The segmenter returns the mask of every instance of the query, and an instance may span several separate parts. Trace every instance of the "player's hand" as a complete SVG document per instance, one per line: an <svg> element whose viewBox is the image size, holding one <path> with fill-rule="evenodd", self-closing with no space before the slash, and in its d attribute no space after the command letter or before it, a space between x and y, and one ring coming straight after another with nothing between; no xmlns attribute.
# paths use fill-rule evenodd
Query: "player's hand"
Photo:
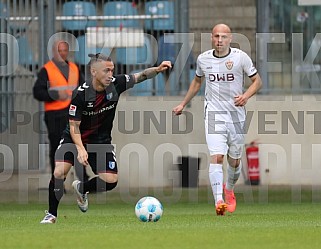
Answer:
<svg viewBox="0 0 321 249"><path fill-rule="evenodd" d="M174 110L172 110L175 115L181 115L184 108L184 106L180 104L180 105L177 106L172 109Z"/></svg>
<svg viewBox="0 0 321 249"><path fill-rule="evenodd" d="M86 150L84 149L86 148L78 148L77 146L78 153L77 160L78 160L80 164L84 165L85 167L88 166L89 166L88 159L88 154Z"/></svg>
<svg viewBox="0 0 321 249"><path fill-rule="evenodd" d="M243 95L239 95L234 97L234 102L235 106L245 106L245 103L246 105L248 99Z"/></svg>
<svg viewBox="0 0 321 249"><path fill-rule="evenodd" d="M172 68L171 62L169 61L163 61L157 68L157 72L160 73L158 72L162 72L168 69Z"/></svg>

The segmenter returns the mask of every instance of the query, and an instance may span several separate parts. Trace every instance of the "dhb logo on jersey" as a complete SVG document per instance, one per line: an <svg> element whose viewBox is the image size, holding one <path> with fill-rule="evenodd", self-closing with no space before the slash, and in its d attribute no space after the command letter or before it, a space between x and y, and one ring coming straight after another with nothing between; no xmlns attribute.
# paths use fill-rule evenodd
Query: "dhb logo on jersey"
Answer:
<svg viewBox="0 0 321 249"><path fill-rule="evenodd" d="M217 82L224 81L231 82L235 80L234 74L232 73L211 73L213 74L209 74L209 81L212 82Z"/></svg>
<svg viewBox="0 0 321 249"><path fill-rule="evenodd" d="M77 106L71 104L69 108L69 115L74 116L76 115Z"/></svg>

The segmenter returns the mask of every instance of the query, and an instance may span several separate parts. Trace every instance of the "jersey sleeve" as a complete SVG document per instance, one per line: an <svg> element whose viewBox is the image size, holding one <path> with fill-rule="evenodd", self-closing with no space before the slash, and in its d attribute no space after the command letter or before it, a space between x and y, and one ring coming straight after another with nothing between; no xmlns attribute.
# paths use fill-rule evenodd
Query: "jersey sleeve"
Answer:
<svg viewBox="0 0 321 249"><path fill-rule="evenodd" d="M82 98L77 89L73 92L73 97L71 103L69 107L69 119L71 120L80 121L81 119L84 108L84 100L82 100Z"/></svg>
<svg viewBox="0 0 321 249"><path fill-rule="evenodd" d="M196 73L195 71L196 76L200 77L204 76L203 70L201 69L200 60L200 56L198 56L196 64Z"/></svg>
<svg viewBox="0 0 321 249"><path fill-rule="evenodd" d="M123 92L133 87L135 83L135 80L134 75L130 75L124 74L122 75L118 75L114 76L115 80L115 87L118 94L119 95Z"/></svg>
<svg viewBox="0 0 321 249"><path fill-rule="evenodd" d="M255 75L256 73L257 75L257 70L252 61L250 57L244 52L243 53L243 68L244 72L249 76L247 77L251 77Z"/></svg>

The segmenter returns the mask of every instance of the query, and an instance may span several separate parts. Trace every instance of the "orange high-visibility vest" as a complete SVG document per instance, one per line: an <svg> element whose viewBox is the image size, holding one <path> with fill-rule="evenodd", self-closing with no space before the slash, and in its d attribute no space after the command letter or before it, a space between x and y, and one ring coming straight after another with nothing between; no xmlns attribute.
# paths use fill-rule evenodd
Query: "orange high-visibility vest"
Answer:
<svg viewBox="0 0 321 249"><path fill-rule="evenodd" d="M49 111L60 110L67 108L70 104L71 100L72 91L77 87L79 79L79 72L78 68L75 63L69 62L68 61L69 67L69 71L68 82L54 62L50 61L43 65L47 72L49 81L49 89L62 90L67 90L68 94L70 95L70 99L62 100L57 100L50 102L45 102L45 111Z"/></svg>

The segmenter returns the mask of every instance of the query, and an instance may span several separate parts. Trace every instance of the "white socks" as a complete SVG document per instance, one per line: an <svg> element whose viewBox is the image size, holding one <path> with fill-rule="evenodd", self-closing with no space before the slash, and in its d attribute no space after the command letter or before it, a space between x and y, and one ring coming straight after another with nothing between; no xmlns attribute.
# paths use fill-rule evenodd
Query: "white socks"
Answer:
<svg viewBox="0 0 321 249"><path fill-rule="evenodd" d="M229 190L233 190L235 184L239 178L240 177L242 165L241 162L237 168L234 168L229 165L227 167L227 176L226 189Z"/></svg>
<svg viewBox="0 0 321 249"><path fill-rule="evenodd" d="M223 168L222 164L210 164L209 169L209 178L215 202L215 205L219 200L223 200L223 195L222 197L223 191ZM227 176L226 189L229 190L233 190L235 184L239 178L240 177L242 164L240 163L238 167L234 168L229 165L227 167Z"/></svg>
<svg viewBox="0 0 321 249"><path fill-rule="evenodd" d="M213 194L215 202L215 204L220 200L224 199L223 198L222 196L223 192L223 168L222 164L210 164L209 169L209 177Z"/></svg>

